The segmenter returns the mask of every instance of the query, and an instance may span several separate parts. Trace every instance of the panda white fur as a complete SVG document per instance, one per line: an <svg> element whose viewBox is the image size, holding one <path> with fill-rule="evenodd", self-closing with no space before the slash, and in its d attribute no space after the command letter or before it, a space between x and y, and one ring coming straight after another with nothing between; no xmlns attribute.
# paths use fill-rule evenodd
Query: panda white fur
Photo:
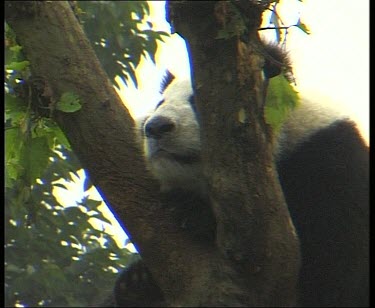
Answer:
<svg viewBox="0 0 375 308"><path fill-rule="evenodd" d="M200 132L193 104L193 90L189 79L173 81L166 87L163 100L159 102L154 111L139 123L140 134L142 135L143 149L147 165L155 178L159 180L162 192L181 188L195 192L198 190L204 194L203 176L199 160L200 154ZM274 149L274 155L276 160L288 153L292 152L295 147L305 141L317 131L326 127L338 120L347 121L348 125L352 125L345 116L330 108L318 104L312 101L305 101L301 106L291 113L282 128Z"/></svg>
<svg viewBox="0 0 375 308"><path fill-rule="evenodd" d="M164 98L158 105L155 111L148 117L143 122L140 127L143 138L143 149L147 164L154 177L160 181L162 191L166 191L178 188L183 188L186 190L204 192L204 183L200 160L200 131L196 116L191 104L192 104L193 91L189 80L182 80L180 81L174 81L168 86L163 94Z"/></svg>
<svg viewBox="0 0 375 308"><path fill-rule="evenodd" d="M293 111L283 126L274 153L280 180L290 212L301 242L302 264L299 289L301 306L367 306L369 290L368 270L369 208L368 187L369 183L368 168L368 148L363 141L354 123L320 103L315 103L305 100L300 108ZM152 113L138 123L147 165L154 177L160 181L162 191L183 191L204 195L206 190L200 159L200 132L193 104L193 91L190 80L174 80L170 74L163 83L163 99Z"/></svg>

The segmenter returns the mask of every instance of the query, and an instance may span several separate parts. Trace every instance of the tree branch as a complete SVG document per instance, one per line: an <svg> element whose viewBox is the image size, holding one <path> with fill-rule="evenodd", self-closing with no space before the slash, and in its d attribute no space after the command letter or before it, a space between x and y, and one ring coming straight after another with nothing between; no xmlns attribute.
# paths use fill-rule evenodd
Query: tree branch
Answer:
<svg viewBox="0 0 375 308"><path fill-rule="evenodd" d="M33 76L41 77L51 92L50 100L56 103L64 92L73 92L79 96L82 103L82 109L72 114L55 111L55 118L67 137L74 151L107 204L112 208L122 222L149 267L166 293L179 294L184 285L174 283L175 280L188 281L193 275L191 269L205 253L201 247L192 243L190 238L185 236L175 222L171 212L162 207L157 184L146 171L142 157L134 138L133 121L110 83L68 3L60 1L33 2L27 1L10 1L5 4L5 14L6 20L15 32L31 65Z"/></svg>
<svg viewBox="0 0 375 308"><path fill-rule="evenodd" d="M261 12L252 1L237 1L249 21L247 30L249 43L245 43L239 39L244 33L239 33L227 39L216 39L220 30L225 30L233 19L231 12L231 2L220 2L204 1L194 2L170 2L171 19L177 32L188 41L194 76L197 106L201 123L202 157L209 186L211 199L217 222L217 244L223 256L232 263L238 272L242 272L251 290L249 305L293 305L296 299L295 290L299 266L299 249L298 242L275 170L272 153L272 144L269 130L263 119L261 67L261 59L252 46L259 43L257 32L261 18Z"/></svg>
<svg viewBox="0 0 375 308"><path fill-rule="evenodd" d="M33 75L42 77L46 86L51 90L51 101L56 103L64 92L73 92L79 96L83 105L81 110L72 114L56 111L55 116L81 162L89 172L92 181L123 222L140 252L171 305L196 306L208 305L265 306L291 305L295 303L295 286L298 268L298 247L285 203L275 174L268 131L262 116L260 66L261 59L251 47L251 42L256 42L261 10L254 5L246 7L247 1L236 1L247 13L254 12L249 18L248 32L250 43L246 45L236 36L226 40L217 40L215 36L229 18L226 8L229 2L172 2L172 11L176 29L189 41L193 62L198 109L200 114L202 131L203 160L209 184L211 200L218 224L217 247L193 240L184 234L174 220L172 211L162 206L157 186L146 171L133 135L133 122L101 67L98 60L67 2L46 2L10 1L6 3L6 20L13 29L30 62Z"/></svg>

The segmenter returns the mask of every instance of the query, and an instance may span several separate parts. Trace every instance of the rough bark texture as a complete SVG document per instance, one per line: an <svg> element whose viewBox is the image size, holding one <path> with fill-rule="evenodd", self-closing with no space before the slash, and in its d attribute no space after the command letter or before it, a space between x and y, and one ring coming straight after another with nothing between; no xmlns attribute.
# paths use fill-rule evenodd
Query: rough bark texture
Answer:
<svg viewBox="0 0 375 308"><path fill-rule="evenodd" d="M161 286L169 294L179 294L185 287L183 283L177 283L191 280L194 274L191 269L206 252L181 233L170 212L161 206L157 183L153 181L145 169L141 154L134 140L133 121L110 83L68 3L60 1L35 2L29 1L19 1L5 3L5 12L6 20L15 32L18 40L30 62L33 75L43 80L52 93L51 100L56 102L64 92L74 92L79 96L83 105L81 110L72 114L55 112L56 119L66 135L83 166L88 171L93 182L107 203L114 211L140 252Z"/></svg>
<svg viewBox="0 0 375 308"><path fill-rule="evenodd" d="M145 170L141 155L134 140L132 120L109 82L67 2L20 2L6 2L6 20L14 30L31 64L33 75L41 77L52 93L51 100L56 101L67 91L77 93L83 103L82 109L72 115L56 111L55 116L80 160L104 198L121 220L171 305L194 306L287 306L295 304L295 289L299 259L298 244L275 172L267 130L262 118L259 56L254 53L251 43L245 43L235 37L227 40L214 39L222 25L218 20L226 19L225 5L214 2L189 2L173 3L172 9L174 26L189 42L197 89L197 104L201 115L203 156L210 189L211 200L217 220L217 245L206 245L201 241L194 241L180 230L168 208L162 207L156 184ZM256 28L259 23L261 11L239 0L238 5L252 14L249 30L249 42L256 41ZM239 114L245 115L245 121L239 119Z"/></svg>
<svg viewBox="0 0 375 308"><path fill-rule="evenodd" d="M299 259L298 243L275 171L268 129L264 123L261 96L260 56L256 54L257 28L260 22L261 9L250 1L237 1L249 19L246 43L237 36L225 40L216 38L219 30L229 24L231 17L228 2L213 2L209 1L193 2L171 2L171 20L176 31L186 39L189 46L197 96L196 101L201 121L202 135L202 156L209 185L211 198L217 221L217 244L222 254L234 263L238 270L244 272L250 287L251 298L250 305L287 305L292 303L298 269Z"/></svg>

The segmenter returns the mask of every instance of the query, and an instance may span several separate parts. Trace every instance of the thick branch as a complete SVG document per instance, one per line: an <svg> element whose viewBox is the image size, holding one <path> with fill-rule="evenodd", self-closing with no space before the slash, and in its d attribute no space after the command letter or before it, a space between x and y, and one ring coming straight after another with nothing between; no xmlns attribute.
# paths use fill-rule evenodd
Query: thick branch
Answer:
<svg viewBox="0 0 375 308"><path fill-rule="evenodd" d="M177 32L187 39L190 49L196 89L196 100L201 122L202 134L202 156L205 168L205 173L209 182L210 194L218 225L217 243L221 252L246 278L250 287L251 299L250 305L290 305L295 303L295 289L299 265L299 247L275 170L268 129L263 119L262 98L261 59L255 52L254 44L259 44L256 30L259 26L261 10L250 1L241 1L233 2L241 5L242 12L247 11L248 43L241 42L242 33L227 39L216 39L219 30L228 27L232 17L230 8L231 2L194 1L170 2L171 19Z"/></svg>
<svg viewBox="0 0 375 308"><path fill-rule="evenodd" d="M184 2L174 11L176 29L189 40L195 70L198 104L202 122L203 155L218 225L218 244L220 255L214 247L200 247L182 234L169 211L160 206L156 185L146 173L141 156L133 139L133 127L131 119L109 82L67 2L21 2L6 2L6 20L15 31L18 39L31 63L34 76L42 77L52 94L51 100L57 101L64 92L74 92L80 96L84 108L73 114L56 113L56 118L71 143L74 150L105 199L110 204L122 221L126 221L126 227L168 299L178 305L289 305L293 303L298 254L286 207L275 174L265 126L260 115L259 100L259 58L253 55L251 47L234 38L227 40L215 40L219 25L214 16L220 17L226 9L215 11L215 2ZM259 26L260 12L256 11L250 31L251 40L255 39L255 27ZM247 1L236 2L242 10Z"/></svg>
<svg viewBox="0 0 375 308"><path fill-rule="evenodd" d="M14 30L18 40L31 64L33 75L43 79L46 86L53 92L51 100L56 102L65 91L73 92L79 95L83 106L81 110L72 114L55 111L56 119L66 135L83 166L87 169L94 184L100 191L102 196L115 212L120 220L125 223L126 228L146 262L159 281L161 287L169 293L177 294L184 288L184 284L176 284L173 280L189 281L194 274L191 270L203 254L200 248L193 246L188 239L182 235L167 209L161 209L157 185L146 172L141 155L133 139L133 122L103 70L68 3L59 1L34 2L26 1L6 2L6 20Z"/></svg>

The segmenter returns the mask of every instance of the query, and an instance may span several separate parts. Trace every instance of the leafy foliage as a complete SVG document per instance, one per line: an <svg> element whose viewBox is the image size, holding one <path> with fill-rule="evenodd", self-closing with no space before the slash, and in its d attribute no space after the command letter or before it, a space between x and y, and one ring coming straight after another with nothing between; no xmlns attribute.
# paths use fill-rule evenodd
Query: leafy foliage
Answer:
<svg viewBox="0 0 375 308"><path fill-rule="evenodd" d="M128 250L120 248L111 236L107 234L105 228L99 230L92 225L93 219L101 224L110 223L101 211L102 201L92 199L88 192L92 184L86 175L84 185L86 197L77 204L63 204L55 197L55 187L66 189L64 183L73 181L73 175L78 176L78 170L82 169L63 133L51 118L51 102L45 101L49 96L42 95L50 90L44 85L38 89L37 81L30 71L30 64L22 52L22 46L18 45L13 30L5 23L5 70L5 256L5 306L20 304L27 306L81 306L98 305L101 300L111 293L117 271L121 270L134 257ZM157 40L161 40L163 33L154 33L151 29L139 30L141 22L148 12L148 5L142 1L126 2L99 2L81 2L81 15L86 31L94 46L103 65L112 79L118 74L136 83L134 69L139 64L141 57L148 56L154 61ZM75 93L65 92L54 107L65 112L74 112L80 110L81 102Z"/></svg>
<svg viewBox="0 0 375 308"><path fill-rule="evenodd" d="M140 62L141 58L148 56L155 63L155 54L157 50L157 41L162 41L163 36L167 36L167 33L159 31L157 32L152 30L152 24L148 21L146 30L143 21L146 15L150 13L147 1L78 1L79 6L84 12L78 15L82 22L87 36L92 43L97 55L108 75L112 80L118 75L123 77L126 84L130 79L137 87L137 81L135 73L135 69Z"/></svg>
<svg viewBox="0 0 375 308"><path fill-rule="evenodd" d="M71 92L66 92L65 94L64 92L60 99L57 103L56 105L56 109L68 113L75 112L81 109L82 106L81 106L79 98L77 95Z"/></svg>
<svg viewBox="0 0 375 308"><path fill-rule="evenodd" d="M104 298L111 290L102 287L112 285L115 278L115 272L127 263L131 254L126 250L119 248L113 238L101 230L96 230L88 220L93 217L107 223L99 208L102 202L86 198L80 202L79 206L73 205L69 206L61 204L54 195L54 187L64 187L56 180L72 180L72 174L76 174L79 164L70 151L61 147L50 158L49 163L42 177L33 186L27 186L22 180L17 179L12 187L6 189L5 200L5 220L6 224L5 251L5 295L6 305L12 306L17 302L29 306L89 306L96 298Z"/></svg>
<svg viewBox="0 0 375 308"><path fill-rule="evenodd" d="M308 28L306 24L300 21L302 20L298 19L298 21L296 25L295 26L297 27L305 33L307 34L311 34L311 32Z"/></svg>
<svg viewBox="0 0 375 308"><path fill-rule="evenodd" d="M266 97L264 112L266 122L271 125L274 131L278 132L282 124L288 115L300 102L300 97L291 84L295 81L292 71L292 66L286 52L284 57L281 54L283 65L281 74L269 80ZM310 34L308 27L302 22L300 18L294 23L290 25L285 25L280 16L277 9L279 1L274 1L268 9L269 15L265 14L263 16L269 25L258 30L270 30L274 31L276 42L275 46L279 46L280 50L286 46L288 31L291 27L297 27L306 34Z"/></svg>
<svg viewBox="0 0 375 308"><path fill-rule="evenodd" d="M12 63L12 70L6 73L5 114L5 300L6 306L13 306L18 303L30 306L88 306L95 294L101 297L111 291L102 288L103 285L112 285L115 278L115 272L126 264L130 255L128 251L119 248L113 238L103 231L93 228L88 219L96 218L103 222L108 222L99 209L102 202L86 198L78 205L67 206L60 203L54 195L54 187L65 187L58 180L72 181L72 177L81 167L71 150L65 136L51 119L41 117L31 109L31 102L22 95L29 74L27 66L17 65L17 60L24 62L21 52L22 48L6 48L6 59ZM19 72L13 68L22 68ZM90 189L90 183L85 188Z"/></svg>
<svg viewBox="0 0 375 308"><path fill-rule="evenodd" d="M275 131L278 131L291 110L293 110L299 103L299 98L298 93L294 90L292 86L288 81L283 75L280 75L270 79L266 98L266 102L264 111L266 123L270 124Z"/></svg>

